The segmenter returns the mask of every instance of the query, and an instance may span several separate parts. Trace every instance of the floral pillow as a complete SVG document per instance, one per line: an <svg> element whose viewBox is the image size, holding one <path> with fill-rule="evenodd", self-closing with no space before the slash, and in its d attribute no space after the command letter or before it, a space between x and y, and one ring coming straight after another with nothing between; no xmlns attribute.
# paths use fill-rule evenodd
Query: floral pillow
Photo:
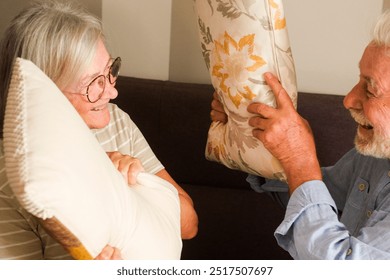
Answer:
<svg viewBox="0 0 390 280"><path fill-rule="evenodd" d="M274 95L263 79L263 72L273 72L279 79L291 98L296 108L297 100L297 90L294 64L286 26L286 21L281 0L194 0L197 17L202 53L210 74L212 84L228 116L228 124L212 123L209 130L205 154L207 159L221 163L230 168L272 179L285 180L285 174L278 160L272 156L259 140L252 136L252 129L248 124L248 120L251 114L247 112L247 106L254 102L261 102L271 106L275 106Z"/></svg>
<svg viewBox="0 0 390 280"><path fill-rule="evenodd" d="M30 60L16 59L6 105L4 127L4 149L6 170L9 183L18 200L25 209L39 219L46 230L76 259L88 259L95 258L107 244L119 248L124 259L180 259L182 244L180 232L180 205L177 191L171 184L155 175L143 173L138 176L136 185L129 187L121 174L114 166L90 130L74 108L52 81L36 66Z"/></svg>

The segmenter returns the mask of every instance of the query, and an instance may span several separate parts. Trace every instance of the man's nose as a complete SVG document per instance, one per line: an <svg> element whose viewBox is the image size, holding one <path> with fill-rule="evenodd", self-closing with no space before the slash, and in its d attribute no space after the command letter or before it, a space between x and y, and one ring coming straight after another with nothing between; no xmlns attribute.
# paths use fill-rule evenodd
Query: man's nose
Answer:
<svg viewBox="0 0 390 280"><path fill-rule="evenodd" d="M362 105L361 94L359 90L357 84L356 86L352 88L350 92L346 95L343 101L344 107L349 110L349 109L353 109L358 110L362 109Z"/></svg>

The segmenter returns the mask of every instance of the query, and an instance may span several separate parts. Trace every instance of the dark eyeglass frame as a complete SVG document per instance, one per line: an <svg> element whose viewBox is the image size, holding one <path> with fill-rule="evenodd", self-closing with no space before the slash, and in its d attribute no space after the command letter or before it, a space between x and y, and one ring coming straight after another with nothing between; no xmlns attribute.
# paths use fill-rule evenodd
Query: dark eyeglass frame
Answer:
<svg viewBox="0 0 390 280"><path fill-rule="evenodd" d="M82 95L86 96L89 102L92 103L96 103L102 96L105 90L106 83L106 79L108 79L109 83L113 86L115 84L119 75L120 70L121 66L121 59L122 58L119 57L115 58L109 69L109 73L106 75L103 74L96 77L88 84L86 91L86 93L82 94ZM89 92L90 86L97 80L101 78L101 76L105 78L101 81L104 81L104 84L102 88L102 91L98 96L96 100L91 100Z"/></svg>

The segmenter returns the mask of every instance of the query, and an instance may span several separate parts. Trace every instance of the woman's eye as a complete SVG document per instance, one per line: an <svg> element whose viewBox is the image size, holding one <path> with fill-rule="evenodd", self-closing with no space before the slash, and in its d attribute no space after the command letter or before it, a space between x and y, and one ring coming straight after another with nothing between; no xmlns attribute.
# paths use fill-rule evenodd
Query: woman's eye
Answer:
<svg viewBox="0 0 390 280"><path fill-rule="evenodd" d="M99 87L103 87L104 85L104 79L99 79L98 82Z"/></svg>

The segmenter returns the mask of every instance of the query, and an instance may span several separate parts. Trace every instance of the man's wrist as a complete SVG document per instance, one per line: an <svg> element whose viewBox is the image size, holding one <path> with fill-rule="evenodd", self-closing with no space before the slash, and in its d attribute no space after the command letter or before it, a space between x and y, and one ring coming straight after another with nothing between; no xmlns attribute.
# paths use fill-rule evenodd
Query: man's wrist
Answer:
<svg viewBox="0 0 390 280"><path fill-rule="evenodd" d="M309 160L302 164L296 163L290 168L285 168L290 195L300 186L306 182L314 180L322 180L322 173L319 164L317 160Z"/></svg>

